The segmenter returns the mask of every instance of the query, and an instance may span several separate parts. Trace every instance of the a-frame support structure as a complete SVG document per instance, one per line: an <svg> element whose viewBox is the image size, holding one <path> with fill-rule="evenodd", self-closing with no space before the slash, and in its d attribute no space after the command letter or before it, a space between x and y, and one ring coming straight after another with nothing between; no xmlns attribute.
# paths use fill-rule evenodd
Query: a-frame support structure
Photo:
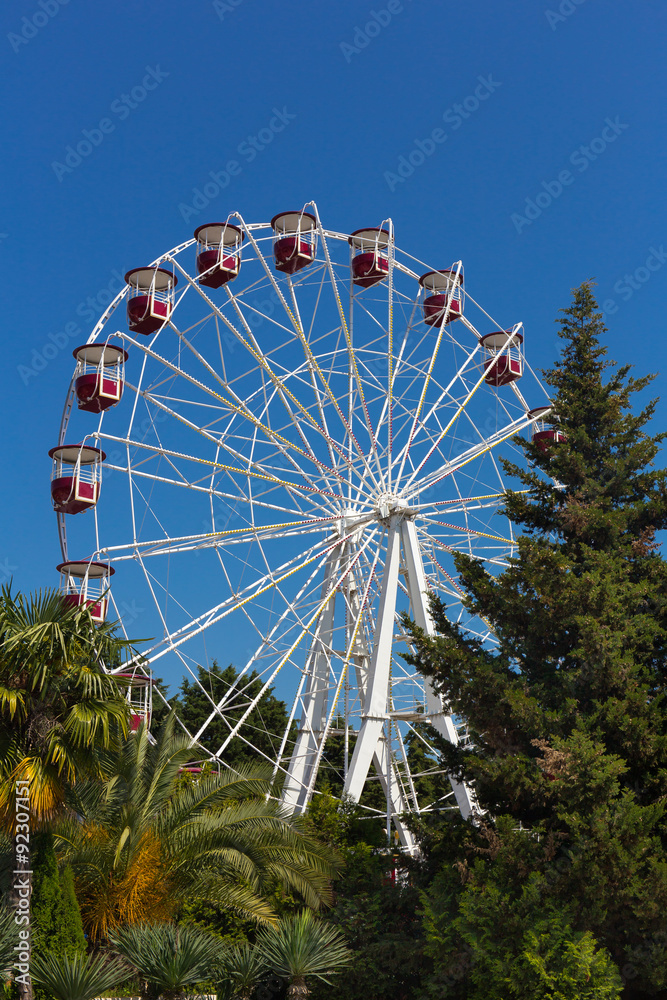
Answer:
<svg viewBox="0 0 667 1000"><path fill-rule="evenodd" d="M353 670L362 708L360 724L352 757L345 778L344 791L357 802L373 765L381 783L395 827L405 848L411 851L415 849L414 839L400 819L400 815L413 810L416 803L409 802L410 790L405 788L386 740L387 724L401 715L392 711L391 678L393 648L397 635L397 607L399 576L403 574L411 616L428 635L435 632L428 606L427 584L416 527L409 513L394 509L384 523L387 532L385 561L373 634L369 649L362 629L355 631L348 667ZM317 630L308 655L299 729L283 790L283 801L292 811L303 812L312 796L317 772L327 734L327 721L330 717L331 676L330 665L336 599L344 595L333 593L320 616ZM444 708L441 697L426 680L423 720L431 723L437 732L454 744L460 741L453 719ZM327 561L322 588L322 597L331 591L333 582L355 549L347 543L334 551ZM458 807L464 818L469 818L473 808L472 791L452 778L451 783ZM353 619L359 608L359 596L354 584L348 583L345 596L349 618Z"/></svg>

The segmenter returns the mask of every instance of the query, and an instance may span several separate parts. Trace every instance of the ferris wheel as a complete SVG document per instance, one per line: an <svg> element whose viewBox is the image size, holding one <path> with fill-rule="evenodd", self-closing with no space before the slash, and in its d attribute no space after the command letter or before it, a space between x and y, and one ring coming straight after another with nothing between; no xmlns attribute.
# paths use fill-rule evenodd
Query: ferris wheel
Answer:
<svg viewBox="0 0 667 1000"><path fill-rule="evenodd" d="M487 642L494 642L489 625L465 612L451 557L461 551L491 567L505 567L517 544L511 523L498 514L505 488L499 457L524 458L511 439L526 429L545 449L563 437L549 418L549 398L526 361L522 323L499 324L470 296L461 262L427 264L397 247L391 220L347 234L324 229L314 202L302 210L277 214L270 222L247 224L239 214L197 228L194 237L127 273L125 286L75 353L76 364L53 457L52 500L58 515L63 590L69 603L87 604L95 620L118 616L126 631L155 636L142 647L142 660L122 665L136 724L150 713L151 675L177 663L194 684L213 658L237 660L238 680L218 702L209 696L209 719L190 737L198 743L214 720L224 720L226 736L211 753L223 764L231 740L253 741L246 720L273 688L288 703L289 719L270 756L287 807L303 812L315 792L319 768L334 734L343 741L340 779L346 793L358 802L369 779L381 783L388 817L408 850L415 845L400 817L407 812L452 807L469 816L475 804L471 790L456 782L438 802L421 802L406 744L418 738L430 758L429 731L456 743L467 740L466 726L402 657L410 648L400 617L402 610L432 633L428 594L438 594L451 616Z"/></svg>

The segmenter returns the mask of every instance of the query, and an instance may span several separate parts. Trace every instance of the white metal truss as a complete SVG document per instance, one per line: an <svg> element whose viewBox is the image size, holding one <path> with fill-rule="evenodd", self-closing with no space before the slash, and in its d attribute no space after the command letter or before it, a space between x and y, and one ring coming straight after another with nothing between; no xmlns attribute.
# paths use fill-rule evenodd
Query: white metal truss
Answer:
<svg viewBox="0 0 667 1000"><path fill-rule="evenodd" d="M116 569L110 599L128 637L149 636L131 669L186 673L194 684L214 660L239 666L238 680L219 697L202 684L209 716L190 736L224 765L235 740L272 762L285 807L301 813L318 791L323 761L346 793L396 831L407 851L416 849L403 814L455 807L467 818L475 811L474 791L454 781L427 802L421 780L441 771L428 737L429 727L456 745L466 726L400 655L410 647L399 620L405 610L429 634L433 633L427 594L441 597L450 615L484 641L495 641L488 624L465 613L451 555L460 551L492 568L505 566L517 543L511 523L498 515L505 487L498 456L523 459L512 438L529 431L535 419L527 407L548 406L548 398L526 361L521 382L498 388L488 384L481 337L492 330L508 331L508 352L523 337L521 324L496 323L464 289L464 316L450 323L451 298L438 325L426 324L420 274L451 266L447 258L428 264L399 249L387 219L386 277L367 288L352 283L348 235L325 229L312 203L317 248L312 264L290 276L274 269L271 226L228 217L244 236L240 275L217 290L201 284L195 264L195 240L188 240L153 261L178 279L173 310L161 329L148 336L128 333L122 310L127 288L116 297L93 328L88 342L118 340L128 352L123 399L98 417L77 410L74 381L67 392L58 443L85 438L105 450L104 485L93 516L58 517L63 557L107 560ZM272 690L289 703L288 727L266 739L262 714L265 696ZM411 761L417 744L427 757L426 772L413 773ZM367 794L369 780L380 784L386 808Z"/></svg>

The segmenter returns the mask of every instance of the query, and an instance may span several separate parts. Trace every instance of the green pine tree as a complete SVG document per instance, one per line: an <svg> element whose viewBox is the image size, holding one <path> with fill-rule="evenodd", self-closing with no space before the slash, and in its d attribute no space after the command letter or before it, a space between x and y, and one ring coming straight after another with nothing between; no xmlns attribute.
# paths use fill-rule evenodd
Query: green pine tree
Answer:
<svg viewBox="0 0 667 1000"><path fill-rule="evenodd" d="M32 946L35 952L42 954L53 949L53 945L59 934L59 922L62 909L62 894L52 832L46 830L33 835L32 842L33 889L31 899L31 920Z"/></svg>
<svg viewBox="0 0 667 1000"><path fill-rule="evenodd" d="M42 954L48 951L71 958L86 953L86 943L80 911L74 888L73 873L68 865L59 873L53 834L49 831L42 831L34 836L33 868L34 872L31 912L32 945L36 952Z"/></svg>
<svg viewBox="0 0 667 1000"><path fill-rule="evenodd" d="M73 873L71 868L68 864L63 869L60 875L61 896L62 902L58 939L59 943L58 952L72 958L76 955L85 955L87 945L82 922L81 914L75 891Z"/></svg>
<svg viewBox="0 0 667 1000"><path fill-rule="evenodd" d="M655 411L655 400L635 414L634 400L647 389L653 377L635 378L609 361L601 341L605 331L589 282L583 284L559 320L563 356L544 377L554 391L554 411L567 440L543 450L528 440L522 443L531 465L528 472L506 462L506 470L521 489L507 493L505 511L521 531L516 556L499 576L461 554L456 561L469 610L491 622L498 646L488 649L447 619L441 603L432 603L439 636L430 639L411 626L418 652L413 662L437 684L455 712L469 721L477 748L472 752L448 750L447 765L475 786L481 810L488 811L474 828L453 821L442 827L438 842L439 864L449 875L425 897L426 916L432 923L436 973L446 976L463 954L471 969L449 984L453 997L489 996L471 970L484 967L481 956L499 948L506 963L539 962L533 944L551 929L561 942L546 973L569 969L567 955L586 954L599 981L599 997L615 996L619 985L605 958L606 948L628 981L624 996L658 996L667 984L665 969L667 930L667 826L664 819L667 766L666 642L667 568L656 543L656 532L667 527L667 477L653 466L664 435L651 435L646 428ZM561 994L507 984L504 998ZM561 995L587 995L571 985ZM544 913L552 914L544 931Z"/></svg>

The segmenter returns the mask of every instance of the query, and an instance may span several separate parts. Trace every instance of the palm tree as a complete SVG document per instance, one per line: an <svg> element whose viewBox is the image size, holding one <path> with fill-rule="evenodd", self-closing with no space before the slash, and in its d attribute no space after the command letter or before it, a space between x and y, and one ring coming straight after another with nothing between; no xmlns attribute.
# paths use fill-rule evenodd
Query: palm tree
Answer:
<svg viewBox="0 0 667 1000"><path fill-rule="evenodd" d="M114 679L104 672L103 663L116 663L132 645L117 636L114 624L96 626L85 607L66 607L60 592L49 590L29 598L14 594L6 585L0 593L0 829L12 836L18 832L15 807L17 786L28 790L31 834L62 812L68 790L82 775L101 774L97 749L110 748L115 730L127 731L128 707ZM32 990L29 983L19 983L21 1000L31 1000ZM23 856L28 882L31 878L28 848ZM8 894L14 909L19 904L14 889Z"/></svg>
<svg viewBox="0 0 667 1000"><path fill-rule="evenodd" d="M296 998L306 997L310 991L306 984L306 977L315 977L329 984L328 976L336 972L350 961L352 956L339 930L316 919L310 910L304 910L296 916L283 920L276 926L261 929L257 936L256 947L273 973L290 980L286 996Z"/></svg>
<svg viewBox="0 0 667 1000"><path fill-rule="evenodd" d="M222 982L217 986L218 1000L251 1000L255 990L264 975L268 970L263 956L258 949L245 942L228 950L223 957L222 968Z"/></svg>
<svg viewBox="0 0 667 1000"><path fill-rule="evenodd" d="M0 595L0 826L13 834L16 782L28 782L32 829L53 818L63 807L67 790L81 774L91 774L94 767L93 746L109 747L114 727L126 727L128 708L114 678L104 673L101 663L119 662L119 657L132 646L116 635L115 624L95 625L86 608L66 607L59 592L51 590L30 598L14 594L5 585Z"/></svg>
<svg viewBox="0 0 667 1000"><path fill-rule="evenodd" d="M0 905L0 975L3 979L9 975L17 959L17 953L15 949L19 942L19 928L15 922L15 916L14 911Z"/></svg>
<svg viewBox="0 0 667 1000"><path fill-rule="evenodd" d="M194 925L178 925L171 923L123 926L110 934L109 938L116 951L131 964L145 984L142 993L145 997L160 997L164 1000L178 1000L184 996L185 988L203 981L215 979L221 967L225 946L220 938Z"/></svg>
<svg viewBox="0 0 667 1000"><path fill-rule="evenodd" d="M246 767L237 772L203 775L194 783L178 775L196 753L185 736L176 733L174 715L168 716L153 745L144 727L125 739L114 761L114 776L105 782L90 782L76 788L75 810L81 821L71 821L60 829L58 842L72 866L84 924L92 940L101 940L116 926L173 918L183 900L195 897L259 922L271 923L277 919L268 898L278 883L298 893L309 906L317 907L329 900L337 855L306 832L300 821L287 816L280 805L269 798L272 774L264 766Z"/></svg>
<svg viewBox="0 0 667 1000"><path fill-rule="evenodd" d="M86 956L78 955L71 957L48 953L31 958L31 977L33 982L46 988L55 1000L90 1000L110 990L117 990L128 978L130 971L127 965L119 960L109 960L104 956Z"/></svg>

